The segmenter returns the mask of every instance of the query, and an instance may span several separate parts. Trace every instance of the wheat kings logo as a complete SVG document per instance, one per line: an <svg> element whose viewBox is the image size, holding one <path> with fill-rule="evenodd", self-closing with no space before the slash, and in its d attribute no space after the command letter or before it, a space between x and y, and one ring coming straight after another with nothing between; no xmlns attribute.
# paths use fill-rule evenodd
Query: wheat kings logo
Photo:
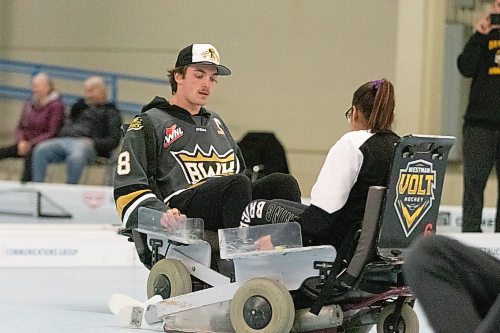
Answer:
<svg viewBox="0 0 500 333"><path fill-rule="evenodd" d="M209 177L231 175L239 172L240 164L232 148L223 154L218 153L216 149L211 145L208 152L204 152L197 144L193 152L184 151L176 152L170 152L181 166L185 176L189 184L194 184Z"/></svg>
<svg viewBox="0 0 500 333"><path fill-rule="evenodd" d="M436 173L431 163L424 160L419 160L408 163L406 169L401 169L398 180L396 197L394 205L404 231L407 237L411 234L431 207L435 198L434 193L436 186Z"/></svg>

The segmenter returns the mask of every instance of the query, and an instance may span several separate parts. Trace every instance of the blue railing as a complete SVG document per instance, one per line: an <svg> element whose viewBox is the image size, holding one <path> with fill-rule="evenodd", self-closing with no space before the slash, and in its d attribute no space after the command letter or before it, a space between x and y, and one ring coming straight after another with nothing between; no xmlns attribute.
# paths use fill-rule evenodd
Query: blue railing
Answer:
<svg viewBox="0 0 500 333"><path fill-rule="evenodd" d="M116 104L118 108L122 113L129 114L136 114L140 112L142 104L122 100L119 96L119 83L125 81L150 84L155 84L164 86L169 84L167 80L156 79L147 77L135 76L110 72L84 70L76 68L41 64L28 62L0 59L0 72L5 72L17 74L34 75L40 72L44 72L53 78L58 78L73 81L83 81L90 76L102 76L110 90L110 101ZM28 99L31 95L31 91L29 88L0 84L0 97L24 100ZM70 105L83 96L62 92L63 98L66 105Z"/></svg>

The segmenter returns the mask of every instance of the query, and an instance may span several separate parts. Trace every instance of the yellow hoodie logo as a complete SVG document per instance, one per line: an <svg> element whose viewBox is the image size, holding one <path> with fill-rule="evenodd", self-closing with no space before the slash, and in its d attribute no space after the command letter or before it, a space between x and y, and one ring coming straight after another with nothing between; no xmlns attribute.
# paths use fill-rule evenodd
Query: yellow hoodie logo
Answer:
<svg viewBox="0 0 500 333"><path fill-rule="evenodd" d="M209 151L205 153L197 144L195 148L192 152L185 151L175 152L171 152L181 166L187 181L191 184L195 184L209 177L231 175L239 172L239 162L232 148L223 154L218 153L216 149L212 146L210 146Z"/></svg>

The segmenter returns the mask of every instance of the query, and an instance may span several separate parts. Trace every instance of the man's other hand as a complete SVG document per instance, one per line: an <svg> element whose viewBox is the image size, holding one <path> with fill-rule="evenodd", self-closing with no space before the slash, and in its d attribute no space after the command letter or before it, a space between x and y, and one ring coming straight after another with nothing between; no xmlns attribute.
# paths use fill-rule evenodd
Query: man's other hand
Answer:
<svg viewBox="0 0 500 333"><path fill-rule="evenodd" d="M166 211L162 216L160 222L166 229L171 230L179 229L185 222L186 220L186 215L182 214L181 213L177 208L173 208Z"/></svg>

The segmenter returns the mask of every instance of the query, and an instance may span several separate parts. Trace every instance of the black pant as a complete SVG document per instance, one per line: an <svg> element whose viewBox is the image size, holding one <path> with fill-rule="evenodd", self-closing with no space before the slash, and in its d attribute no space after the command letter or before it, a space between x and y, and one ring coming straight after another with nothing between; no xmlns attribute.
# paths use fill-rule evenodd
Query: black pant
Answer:
<svg viewBox="0 0 500 333"><path fill-rule="evenodd" d="M436 333L452 333L461 332L488 333L500 332L500 261L478 249L466 246L455 240L441 236L427 236L416 241L409 252L405 260L404 271L405 279L415 293Z"/></svg>
<svg viewBox="0 0 500 333"><path fill-rule="evenodd" d="M488 178L493 167L495 164L498 181L497 208L495 227L495 232L500 232L500 131L469 125L465 125L463 129L464 188L463 199L463 209L462 232L481 232L482 211L484 203L484 192Z"/></svg>
<svg viewBox="0 0 500 333"><path fill-rule="evenodd" d="M281 199L298 203L301 203L301 194L299 186L295 178L289 174L279 173L272 173L256 180L252 184L252 199L265 199L269 200L274 199Z"/></svg>
<svg viewBox="0 0 500 333"><path fill-rule="evenodd" d="M241 217L240 226L245 227L252 225L259 225L281 223L285 223L296 219L307 207L306 205L288 200L274 199L276 200L255 200L246 206Z"/></svg>
<svg viewBox="0 0 500 333"><path fill-rule="evenodd" d="M31 151L29 152L24 156L22 156L18 155L17 148L17 144L15 145L0 148L0 159L11 158L24 158L24 169L21 177L21 181L23 182L27 182L31 181L32 177L31 160Z"/></svg>
<svg viewBox="0 0 500 333"><path fill-rule="evenodd" d="M168 205L173 208L177 208L184 214L189 217L198 217L203 219L205 223L205 229L216 231L221 228L239 227L242 213L246 206L252 199L269 198L275 197L300 202L300 192L298 184L291 175L276 173L271 174L251 183L248 177L242 174L220 177L208 178L206 182L197 187L183 192L171 198Z"/></svg>

